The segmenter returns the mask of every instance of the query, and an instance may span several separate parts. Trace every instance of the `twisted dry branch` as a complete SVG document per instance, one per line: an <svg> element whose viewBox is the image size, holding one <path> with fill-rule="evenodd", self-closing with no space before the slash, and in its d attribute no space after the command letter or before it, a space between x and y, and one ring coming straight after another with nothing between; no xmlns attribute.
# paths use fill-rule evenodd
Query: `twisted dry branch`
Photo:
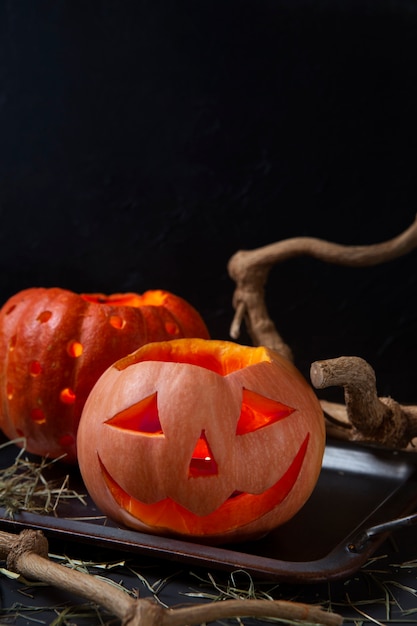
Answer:
<svg viewBox="0 0 417 626"><path fill-rule="evenodd" d="M26 529L17 535L0 531L0 559L6 559L8 569L28 578L48 583L98 604L120 619L123 626L190 626L221 619L236 617L275 617L287 620L296 620L331 626L339 626L343 621L341 616L324 610L317 606L284 601L262 600L251 599L247 600L228 600L220 602L187 606L174 609L166 608L149 599L134 599L123 590L95 577L76 570L72 570L48 559L48 543L41 531Z"/></svg>
<svg viewBox="0 0 417 626"><path fill-rule="evenodd" d="M275 264L295 257L307 255L326 262L343 266L362 267L377 265L407 254L417 246L417 217L410 227L391 240L366 246L345 246L310 237L299 237L287 239L253 250L240 250L229 259L228 268L229 275L235 281L236 286L232 301L235 313L229 333L233 339L238 339L244 318L248 332L255 345L264 345L281 353L287 358L293 359L291 349L282 339L268 313L264 292L269 272Z"/></svg>
<svg viewBox="0 0 417 626"><path fill-rule="evenodd" d="M394 448L415 450L413 439L417 437L417 407L401 405L392 398L379 398L377 394L375 373L372 367L364 360L358 357L349 357L343 356L333 359L312 362L310 372L311 382L315 388L322 389L332 386L340 386L344 388L344 394L345 406L321 400L322 407L326 415L332 420L328 428L328 432L342 438L359 441L371 442Z"/></svg>

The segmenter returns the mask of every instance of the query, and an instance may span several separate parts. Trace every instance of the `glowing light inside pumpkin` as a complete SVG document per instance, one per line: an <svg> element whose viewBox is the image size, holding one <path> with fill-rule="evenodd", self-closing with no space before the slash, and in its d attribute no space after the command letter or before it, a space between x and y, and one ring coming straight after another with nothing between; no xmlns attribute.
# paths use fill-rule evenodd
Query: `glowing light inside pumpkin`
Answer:
<svg viewBox="0 0 417 626"><path fill-rule="evenodd" d="M94 304L120 306L126 306L135 307L144 306L140 296L137 294L132 294L128 293L126 294L114 294L110 295L100 294L81 294L81 298L86 301Z"/></svg>
<svg viewBox="0 0 417 626"><path fill-rule="evenodd" d="M76 399L76 395L72 389L70 388L65 388L61 390L60 395L60 400L65 404L72 404L74 403Z"/></svg>
<svg viewBox="0 0 417 626"><path fill-rule="evenodd" d="M6 392L8 400L11 400L13 397L14 392L14 388L12 384L11 383L7 383L6 388Z"/></svg>
<svg viewBox="0 0 417 626"><path fill-rule="evenodd" d="M83 345L79 342L75 340L72 340L68 342L67 347L67 351L68 355L72 357L77 358L81 356L83 352Z"/></svg>
<svg viewBox="0 0 417 626"><path fill-rule="evenodd" d="M287 417L293 413L295 409L249 390L243 388L243 397L241 413L237 424L236 435L244 435L270 425ZM150 436L164 436L158 413L157 392L141 400L107 420L106 424L112 427ZM189 467L188 476L193 478L218 474L218 468L205 433L203 429L193 452Z"/></svg>
<svg viewBox="0 0 417 626"><path fill-rule="evenodd" d="M274 485L261 494L234 493L219 507L211 513L201 516L187 509L168 497L153 504L146 504L134 498L125 492L116 482L105 467L99 457L103 477L110 492L117 504L127 511L134 517L150 527L170 530L175 532L201 536L210 534L227 532L234 528L242 526L260 517L279 505L284 500L294 487L302 467L307 451L309 439L308 433L290 465Z"/></svg>
<svg viewBox="0 0 417 626"><path fill-rule="evenodd" d="M243 395L241 413L237 424L236 435L243 435L257 430L264 427L275 423L287 417L293 413L295 409L281 403L249 390L243 388Z"/></svg>
<svg viewBox="0 0 417 626"><path fill-rule="evenodd" d="M109 322L111 326L117 329L123 329L126 324L126 322L121 316L117 315L113 315L109 317Z"/></svg>
<svg viewBox="0 0 417 626"><path fill-rule="evenodd" d="M161 290L150 290L138 296L138 302L137 306L164 306L167 299L167 293Z"/></svg>
<svg viewBox="0 0 417 626"><path fill-rule="evenodd" d="M237 347L232 351L225 349L222 342L214 342L210 351L193 350L188 352L184 352L179 341L177 344L175 340L158 343L158 350L154 350L154 344L150 342L141 347L140 351L135 352L119 360L113 367L121 371L133 364L147 361L184 363L201 367L214 372L222 376L226 376L231 373L240 370L253 364L265 361L270 362L270 357L263 347L249 349L244 346Z"/></svg>
<svg viewBox="0 0 417 626"><path fill-rule="evenodd" d="M158 414L157 399L157 394L154 393L128 408L120 412L105 422L110 426L121 429L125 429L147 435L156 436L164 436Z"/></svg>
<svg viewBox="0 0 417 626"><path fill-rule="evenodd" d="M216 475L218 474L218 467L211 450L204 430L203 429L198 440L189 465L189 477L194 478L201 476Z"/></svg>

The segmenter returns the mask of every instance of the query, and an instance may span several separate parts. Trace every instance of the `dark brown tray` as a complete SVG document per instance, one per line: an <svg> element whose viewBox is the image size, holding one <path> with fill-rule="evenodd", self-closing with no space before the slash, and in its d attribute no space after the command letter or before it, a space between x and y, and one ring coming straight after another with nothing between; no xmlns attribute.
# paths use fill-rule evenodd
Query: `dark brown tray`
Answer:
<svg viewBox="0 0 417 626"><path fill-rule="evenodd" d="M40 515L24 512L15 515L13 519L7 518L4 509L0 509L0 527L15 533L23 527L41 529L47 537L87 543L98 546L201 566L230 571L242 568L256 577L289 582L317 582L345 578L357 571L387 537L387 532L366 533L367 529L410 514L417 508L417 455L331 441L327 445L321 475L312 496L302 510L289 522L259 541L220 547L210 547L185 541L149 535L120 528L103 516L96 519L87 519L101 514L88 497L86 507L76 500L69 500L60 506L56 516ZM8 446L1 452L0 465L6 467L12 464L17 450L12 446ZM71 487L82 493L86 492L77 470L71 471ZM68 474L68 467L62 467L62 475ZM365 531L365 541L357 543Z"/></svg>

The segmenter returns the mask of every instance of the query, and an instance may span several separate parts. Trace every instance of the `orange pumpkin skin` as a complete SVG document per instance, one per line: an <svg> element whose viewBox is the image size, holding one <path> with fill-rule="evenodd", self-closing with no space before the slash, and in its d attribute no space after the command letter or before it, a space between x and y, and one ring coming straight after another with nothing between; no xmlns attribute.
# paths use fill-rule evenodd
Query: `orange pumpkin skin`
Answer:
<svg viewBox="0 0 417 626"><path fill-rule="evenodd" d="M59 288L30 288L17 293L6 302L0 311L0 427L8 438L26 437L25 447L29 452L53 458L64 456L64 461L71 463L77 462L76 433L83 406L90 390L101 374L115 361L148 342L183 337L208 337L207 328L197 311L182 298L161 290L148 291L142 295L131 293L106 296L102 294L78 294Z"/></svg>
<svg viewBox="0 0 417 626"><path fill-rule="evenodd" d="M215 544L256 538L289 520L309 498L320 473L325 443L324 417L317 398L309 384L292 364L267 348L242 346L232 342L200 339L179 339L174 341L148 344L112 365L98 380L85 404L78 432L79 465L86 487L96 504L106 515L125 526L148 533L170 535Z"/></svg>

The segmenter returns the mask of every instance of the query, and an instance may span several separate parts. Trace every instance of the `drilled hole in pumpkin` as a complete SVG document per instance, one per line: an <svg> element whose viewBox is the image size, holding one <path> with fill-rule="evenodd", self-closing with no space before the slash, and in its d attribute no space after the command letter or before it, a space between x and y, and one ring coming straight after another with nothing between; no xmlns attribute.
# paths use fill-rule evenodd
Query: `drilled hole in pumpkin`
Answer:
<svg viewBox="0 0 417 626"><path fill-rule="evenodd" d="M39 408L35 408L31 410L30 415L31 420L37 424L42 424L46 422L46 418L43 410Z"/></svg>
<svg viewBox="0 0 417 626"><path fill-rule="evenodd" d="M243 394L241 412L237 425L236 434L243 435L275 423L287 417L293 413L295 409L279 402L263 396L247 389L243 389Z"/></svg>
<svg viewBox="0 0 417 626"><path fill-rule="evenodd" d="M109 317L109 322L111 326L117 329L123 329L126 323L126 321L121 317L117 315L113 315Z"/></svg>
<svg viewBox="0 0 417 626"><path fill-rule="evenodd" d="M75 340L72 340L68 342L67 347L67 353L72 357L77 358L81 356L83 352L83 345L79 342Z"/></svg>
<svg viewBox="0 0 417 626"><path fill-rule="evenodd" d="M18 437L24 437L24 434L22 430L20 429L16 429L16 433Z"/></svg>
<svg viewBox="0 0 417 626"><path fill-rule="evenodd" d="M198 440L191 459L189 467L189 477L194 477L216 475L218 474L218 467L211 450L204 431L203 429Z"/></svg>
<svg viewBox="0 0 417 626"><path fill-rule="evenodd" d="M7 314L5 315L9 315L10 314L15 310L16 306L14 303L13 305L12 305L7 309L5 313Z"/></svg>
<svg viewBox="0 0 417 626"><path fill-rule="evenodd" d="M15 348L17 339L16 335L14 335L10 338L9 345L9 351L13 351Z"/></svg>
<svg viewBox="0 0 417 626"><path fill-rule="evenodd" d="M45 310L40 313L36 319L41 323L45 323L48 322L52 315L52 312L48 310Z"/></svg>
<svg viewBox="0 0 417 626"><path fill-rule="evenodd" d="M72 404L74 403L76 399L76 395L72 389L70 388L65 388L61 390L60 395L60 400L65 404Z"/></svg>
<svg viewBox="0 0 417 626"><path fill-rule="evenodd" d="M75 441L75 439L73 435L69 434L66 434L61 436L58 440L58 444L63 447L68 447L73 445Z"/></svg>
<svg viewBox="0 0 417 626"><path fill-rule="evenodd" d="M113 427L129 430L150 435L163 435L162 427L159 419L157 403L157 394L154 393L128 408L120 412L106 422Z"/></svg>
<svg viewBox="0 0 417 626"><path fill-rule="evenodd" d="M166 330L168 334L173 335L178 334L179 329L177 325L173 322L166 322L165 325L165 330Z"/></svg>
<svg viewBox="0 0 417 626"><path fill-rule="evenodd" d="M11 383L7 383L6 388L6 392L8 400L12 400L14 392L14 388L12 384Z"/></svg>
<svg viewBox="0 0 417 626"><path fill-rule="evenodd" d="M41 374L42 371L42 367L39 361L35 360L29 364L29 372L31 376L35 377Z"/></svg>

